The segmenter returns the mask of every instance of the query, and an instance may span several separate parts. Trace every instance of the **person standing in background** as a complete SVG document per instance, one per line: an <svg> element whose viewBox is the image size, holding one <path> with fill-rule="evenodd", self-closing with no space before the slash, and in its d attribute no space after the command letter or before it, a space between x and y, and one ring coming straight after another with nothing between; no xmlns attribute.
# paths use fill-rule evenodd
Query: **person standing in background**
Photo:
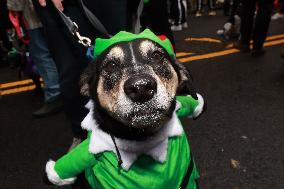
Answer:
<svg viewBox="0 0 284 189"><path fill-rule="evenodd" d="M171 42L174 48L175 44L173 32L171 30L171 26L169 22L168 3L166 0L144 0L143 12L140 18L141 22L141 30L143 30L147 28L149 28L157 35L165 35ZM128 26L128 31L132 31L133 27L133 15L137 16L136 15L138 9L138 5L141 0L128 0L127 2Z"/></svg>
<svg viewBox="0 0 284 189"><path fill-rule="evenodd" d="M268 31L273 5L273 0L242 0L241 3L242 3L241 24L241 39L239 43L236 47L240 49L243 52L250 52L250 50L253 57L257 57L262 55L266 52L263 48L263 44L266 38ZM251 52L250 46L250 42L251 38L253 41L253 47ZM255 10L256 12L256 17L255 14Z"/></svg>
<svg viewBox="0 0 284 189"><path fill-rule="evenodd" d="M186 0L171 0L170 3L170 12L171 18L173 21L173 25L172 23L171 30L174 31L180 31L184 28L188 28L187 19L187 4Z"/></svg>
<svg viewBox="0 0 284 189"><path fill-rule="evenodd" d="M29 45L29 49L30 53L39 73L42 78L44 82L44 105L39 109L31 114L35 117L42 117L58 112L62 107L62 103L60 98L60 94L58 76L57 70L54 62L52 58L43 35L43 31L42 26L40 22L35 13L32 2L29 0L7 0L7 5L8 9L13 13L11 14L18 15L23 14L27 24L27 28L30 39Z"/></svg>
<svg viewBox="0 0 284 189"><path fill-rule="evenodd" d="M64 109L68 119L71 123L73 134L73 139L69 150L71 149L81 142L86 136L86 132L81 129L81 122L89 111L84 107L88 99L80 94L79 80L82 72L88 64L89 60L86 55L87 48L78 43L77 39L71 34L62 20L58 12L58 10L63 12L75 22L77 23L81 35L86 36L93 40L97 37L107 37L96 31L86 17L78 0L32 0L37 13L42 23L50 50L58 69L61 93L62 99L63 99ZM126 0L83 0L86 6L102 23L110 34L114 34L122 30L126 30Z"/></svg>

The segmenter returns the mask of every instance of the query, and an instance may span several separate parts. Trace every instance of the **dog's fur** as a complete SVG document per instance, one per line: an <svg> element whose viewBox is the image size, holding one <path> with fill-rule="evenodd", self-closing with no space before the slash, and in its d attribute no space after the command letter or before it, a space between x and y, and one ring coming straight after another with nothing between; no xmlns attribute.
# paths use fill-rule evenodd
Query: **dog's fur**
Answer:
<svg viewBox="0 0 284 189"><path fill-rule="evenodd" d="M122 42L111 46L95 59L88 67L82 75L81 80L81 92L91 98L95 104L94 113L94 117L102 130L116 137L131 140L142 140L154 134L170 119L175 107L175 96L178 94L190 94L196 98L195 92L192 86L192 80L189 73L184 66L177 64L175 59L169 56L166 50L157 43L147 39L138 39L128 42Z"/></svg>

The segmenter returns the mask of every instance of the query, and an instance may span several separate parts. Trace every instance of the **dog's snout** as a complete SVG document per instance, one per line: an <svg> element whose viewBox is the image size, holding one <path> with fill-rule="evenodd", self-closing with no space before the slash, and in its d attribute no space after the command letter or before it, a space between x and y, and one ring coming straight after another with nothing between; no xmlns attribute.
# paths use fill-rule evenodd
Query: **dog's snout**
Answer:
<svg viewBox="0 0 284 189"><path fill-rule="evenodd" d="M137 102L144 102L148 101L153 98L154 95L157 91L157 84L154 78L148 75L137 75L127 79L124 85L124 90L126 94L132 101Z"/></svg>

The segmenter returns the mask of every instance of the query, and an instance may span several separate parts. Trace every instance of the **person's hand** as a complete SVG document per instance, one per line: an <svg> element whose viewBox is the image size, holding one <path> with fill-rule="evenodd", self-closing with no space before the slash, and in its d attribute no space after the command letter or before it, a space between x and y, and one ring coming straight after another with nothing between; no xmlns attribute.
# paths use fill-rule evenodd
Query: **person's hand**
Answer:
<svg viewBox="0 0 284 189"><path fill-rule="evenodd" d="M53 3L58 10L63 11L64 10L62 2L64 0L52 0ZM46 0L38 0L40 5L44 7L46 6Z"/></svg>

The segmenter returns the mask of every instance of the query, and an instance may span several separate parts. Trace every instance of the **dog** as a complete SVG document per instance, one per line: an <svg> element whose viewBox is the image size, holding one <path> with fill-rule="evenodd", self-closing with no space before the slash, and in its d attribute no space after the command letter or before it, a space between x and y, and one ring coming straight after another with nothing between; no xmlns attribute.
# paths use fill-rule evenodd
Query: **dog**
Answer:
<svg viewBox="0 0 284 189"><path fill-rule="evenodd" d="M104 48L100 47L101 40L97 40L95 48L103 49L82 75L81 80L81 93L87 96L92 100L85 106L91 110L82 123L82 127L90 132L88 138L73 150L56 162L50 160L46 166L47 178L54 184L61 185L73 183L76 175L80 172L85 171L88 183L94 188L185 188L189 186L196 189L198 174L184 133L176 114L189 114L194 118L198 117L204 110L204 102L202 97L194 91L192 79L187 69L176 61L173 50L168 39L164 37L159 38L148 29L140 34L133 34L126 32L120 33L113 37L113 43ZM183 99L187 107L183 110ZM105 39L106 45L110 42Z"/></svg>

